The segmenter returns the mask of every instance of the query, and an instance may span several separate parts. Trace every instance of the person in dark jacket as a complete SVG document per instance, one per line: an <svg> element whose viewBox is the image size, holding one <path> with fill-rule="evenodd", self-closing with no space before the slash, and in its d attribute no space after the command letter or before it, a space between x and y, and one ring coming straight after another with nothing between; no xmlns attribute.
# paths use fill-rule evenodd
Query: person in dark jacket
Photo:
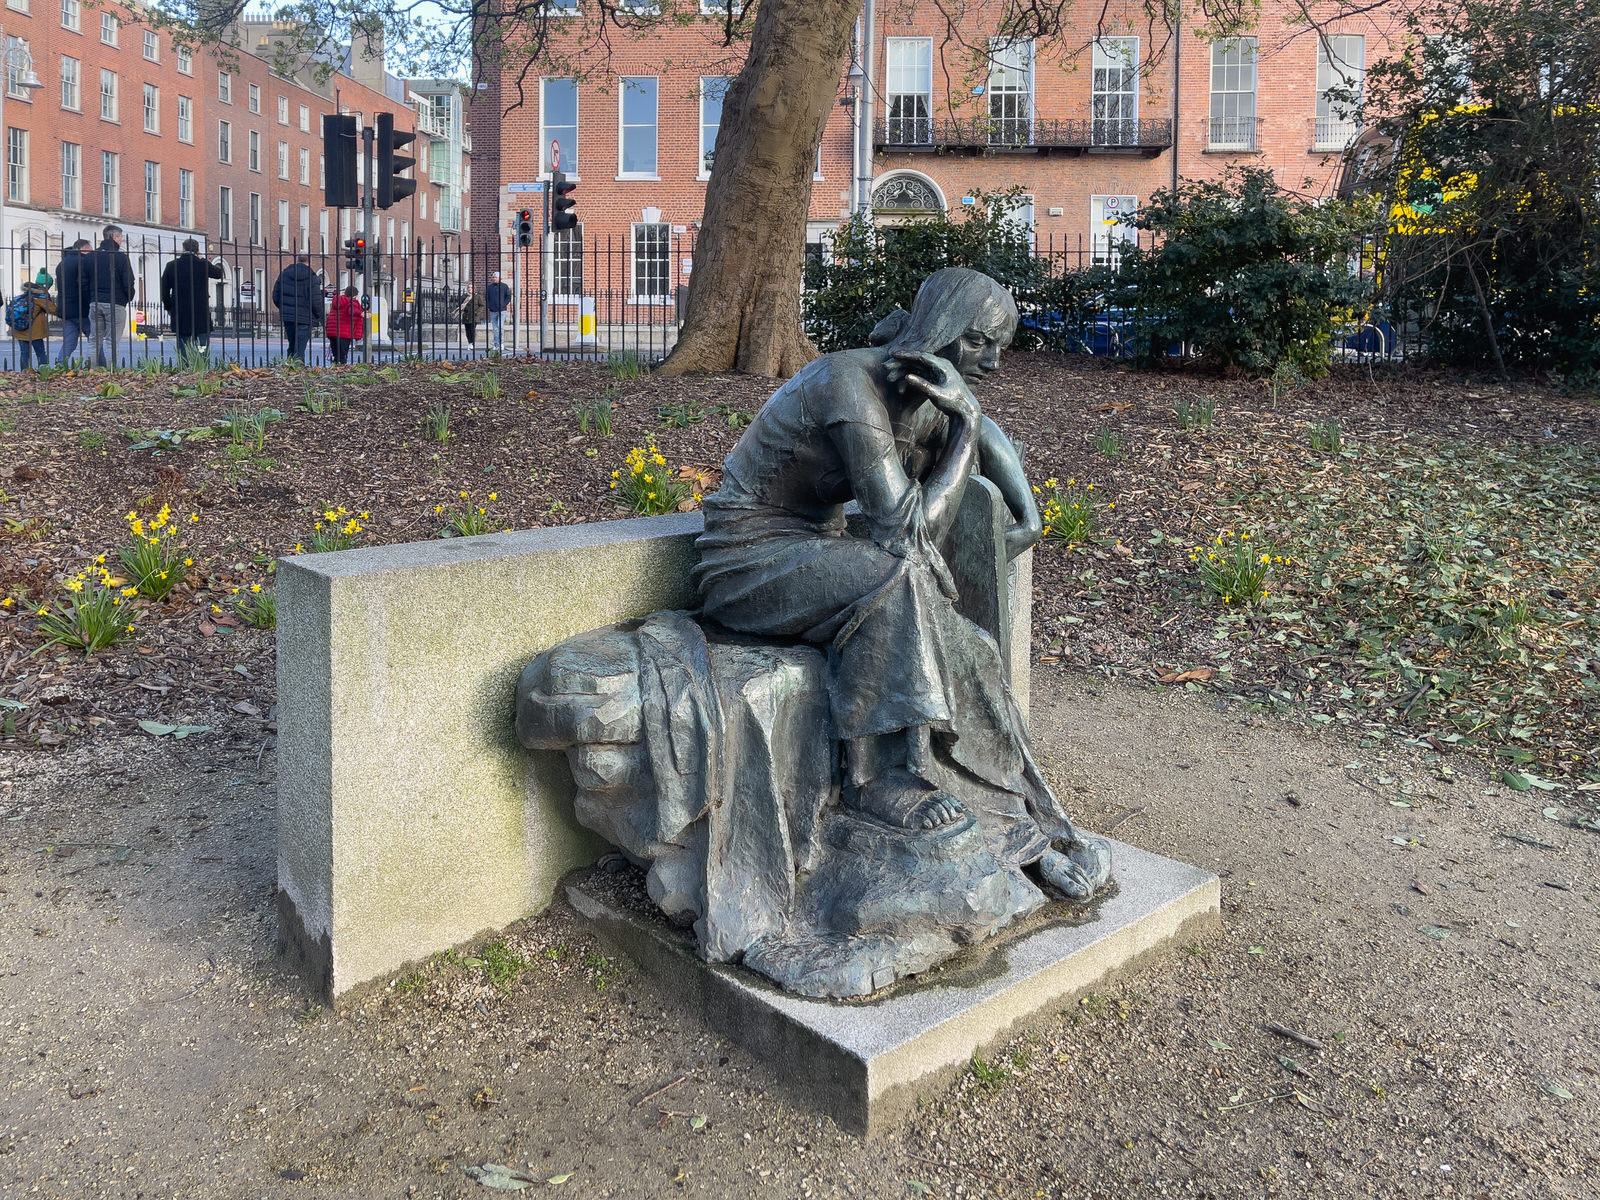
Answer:
<svg viewBox="0 0 1600 1200"><path fill-rule="evenodd" d="M511 307L513 298L511 288L501 280L500 271L494 271L491 276L491 280L486 289L485 297L493 350L497 352L502 350L504 321L507 312Z"/></svg>
<svg viewBox="0 0 1600 1200"><path fill-rule="evenodd" d="M121 248L124 231L113 223L104 227L102 244L90 257L93 282L93 300L91 308L92 334L95 350L95 365L102 368L108 365L106 350L109 346L109 365L115 366L121 335L128 330L127 308L134 296L135 288L134 276L128 254Z"/></svg>
<svg viewBox="0 0 1600 1200"><path fill-rule="evenodd" d="M207 348L212 327L209 299L209 280L223 278L223 264L208 262L199 256L199 242L193 237L184 240L181 255L168 263L161 277L161 301L176 334L176 352L181 358L190 346L197 346L203 350Z"/></svg>
<svg viewBox="0 0 1600 1200"><path fill-rule="evenodd" d="M59 314L63 323L63 339L57 365L65 365L75 358L80 342L87 344L91 333L91 309L93 301L93 280L90 241L80 238L64 251L56 272Z"/></svg>
<svg viewBox="0 0 1600 1200"><path fill-rule="evenodd" d="M279 312L288 346L287 355L304 363L312 331L324 320L325 308L321 281L309 264L309 255L301 254L281 272L273 286L272 299Z"/></svg>

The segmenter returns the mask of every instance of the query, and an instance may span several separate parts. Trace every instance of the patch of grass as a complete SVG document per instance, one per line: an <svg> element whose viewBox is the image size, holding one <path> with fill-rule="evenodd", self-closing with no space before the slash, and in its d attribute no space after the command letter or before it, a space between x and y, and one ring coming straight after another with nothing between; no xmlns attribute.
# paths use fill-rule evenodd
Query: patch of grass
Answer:
<svg viewBox="0 0 1600 1200"><path fill-rule="evenodd" d="M1064 488L1053 478L1049 478L1041 487L1034 490L1040 494L1040 511L1045 539L1069 544L1082 544L1093 540L1098 522L1097 511L1093 496L1094 484L1078 485L1075 479L1070 479Z"/></svg>
<svg viewBox="0 0 1600 1200"><path fill-rule="evenodd" d="M704 421L706 414L697 402L690 401L669 404L659 407L657 411L662 424L668 428L685 428Z"/></svg>
<svg viewBox="0 0 1600 1200"><path fill-rule="evenodd" d="M139 362L135 368L136 372L147 380L153 380L160 377L167 372L168 368L164 362L158 358L150 357Z"/></svg>
<svg viewBox="0 0 1600 1200"><path fill-rule="evenodd" d="M109 443L109 436L105 431L86 429L79 431L77 438L79 446L88 450L101 450Z"/></svg>
<svg viewBox="0 0 1600 1200"><path fill-rule="evenodd" d="M1343 447L1343 438L1341 426L1337 420L1332 418L1324 418L1308 426L1308 438L1311 449L1316 452L1329 455L1337 455Z"/></svg>
<svg viewBox="0 0 1600 1200"><path fill-rule="evenodd" d="M445 402L439 400L430 409L423 422L424 437L428 440L444 443L451 437L451 410Z"/></svg>
<svg viewBox="0 0 1600 1200"><path fill-rule="evenodd" d="M581 964L590 974L591 983L597 992L603 992L611 979L617 974L617 968L614 962L595 950L585 951Z"/></svg>
<svg viewBox="0 0 1600 1200"><path fill-rule="evenodd" d="M1285 360L1278 363L1268 381L1272 408L1276 409L1279 397L1306 385L1309 382L1295 363Z"/></svg>
<svg viewBox="0 0 1600 1200"><path fill-rule="evenodd" d="M499 526L487 506L472 506L467 491L460 491L459 498L466 502L463 508L450 510L445 524L439 533L440 538L477 536L498 531ZM497 493L492 492L487 496L490 503L497 501ZM446 510L442 504L435 508L436 514L444 514Z"/></svg>
<svg viewBox="0 0 1600 1200"><path fill-rule="evenodd" d="M1107 458L1114 459L1126 457L1126 450L1117 432L1109 427L1103 427L1098 432L1095 439L1095 446L1098 453Z"/></svg>
<svg viewBox="0 0 1600 1200"><path fill-rule="evenodd" d="M175 365L177 372L188 374L203 374L211 369L212 363L208 349L190 342L176 358Z"/></svg>
<svg viewBox="0 0 1600 1200"><path fill-rule="evenodd" d="M399 384L402 380L402 375L399 369L393 366L385 366L377 371L377 376L384 382L391 384Z"/></svg>
<svg viewBox="0 0 1600 1200"><path fill-rule="evenodd" d="M1012 1072L998 1060L985 1059L974 1052L969 1063L970 1072L980 1085L991 1091L998 1091L1011 1081Z"/></svg>
<svg viewBox="0 0 1600 1200"><path fill-rule="evenodd" d="M471 393L474 397L486 399L499 399L502 395L502 386L499 376L492 371L482 370L472 375Z"/></svg>
<svg viewBox="0 0 1600 1200"><path fill-rule="evenodd" d="M612 420L613 410L611 400L604 398L599 398L586 405L574 405L571 411L576 420L581 433L587 434L592 431L607 437L612 436Z"/></svg>
<svg viewBox="0 0 1600 1200"><path fill-rule="evenodd" d="M481 969L494 987L503 992L515 984L521 973L534 965L532 961L514 953L503 941L497 940L486 944L477 957L482 964Z"/></svg>
<svg viewBox="0 0 1600 1200"><path fill-rule="evenodd" d="M15 422L8 418L0 418L0 434L14 432L16 428Z"/></svg>
<svg viewBox="0 0 1600 1200"><path fill-rule="evenodd" d="M1269 594L1267 582L1274 565L1283 565L1285 561L1281 555L1275 556L1265 544L1248 533L1225 530L1204 547L1196 546L1189 559L1196 564L1200 580L1208 590L1225 604L1245 606L1262 602Z"/></svg>
<svg viewBox="0 0 1600 1200"><path fill-rule="evenodd" d="M1201 395L1178 401L1174 407L1174 413L1181 428L1186 431L1210 429L1214 424L1216 409L1216 398L1209 395Z"/></svg>
<svg viewBox="0 0 1600 1200"><path fill-rule="evenodd" d="M315 415L327 415L345 411L349 405L341 390L336 387L331 389L323 389L314 384L308 384L296 406L297 410Z"/></svg>
<svg viewBox="0 0 1600 1200"><path fill-rule="evenodd" d="M269 424L283 420L283 411L272 408L262 408L253 412L235 406L214 421L214 427L227 431L233 445L258 453L264 449L266 428Z"/></svg>
<svg viewBox="0 0 1600 1200"><path fill-rule="evenodd" d="M27 393L20 395L17 399L18 405L37 404L41 405L49 402L52 398L49 393L37 392L39 393Z"/></svg>
<svg viewBox="0 0 1600 1200"><path fill-rule="evenodd" d="M1297 660L1324 657L1308 666L1297 697L1322 718L1362 724L1423 723L1441 739L1523 749L1555 777L1600 769L1600 690L1594 666L1600 641L1600 466L1588 448L1542 443L1508 444L1412 439L1403 443L1348 444L1335 470L1320 462L1288 476L1248 463L1219 472L1218 490L1232 496L1216 518L1239 528L1274 528L1274 542L1298 568L1275 581L1274 639Z"/></svg>
<svg viewBox="0 0 1600 1200"><path fill-rule="evenodd" d="M607 365L612 377L618 380L630 380L644 378L649 372L649 366L635 351L625 350L607 355Z"/></svg>

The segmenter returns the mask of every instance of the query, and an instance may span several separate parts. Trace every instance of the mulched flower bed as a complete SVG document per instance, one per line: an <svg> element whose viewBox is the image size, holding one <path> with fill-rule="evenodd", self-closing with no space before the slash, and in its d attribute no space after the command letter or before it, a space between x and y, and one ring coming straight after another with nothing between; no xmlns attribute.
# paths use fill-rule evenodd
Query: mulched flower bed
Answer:
<svg viewBox="0 0 1600 1200"><path fill-rule="evenodd" d="M1013 353L979 393L986 410L1023 446L1030 475L1088 496L1095 530L1081 543L1047 542L1036 555L1036 649L1041 660L1198 688L1224 689L1379 735L1399 729L1436 747L1479 745L1540 784L1600 771L1596 538L1600 406L1537 387L1470 380L1440 372L1339 367L1330 378L1274 398L1266 384L1175 373L1137 373L1097 360ZM0 393L0 611L0 748L53 748L92 730L130 732L243 719L272 724L272 634L251 627L238 601L270 586L274 558L312 544L322 513L343 507L357 544L434 538L456 513L516 529L626 517L609 485L631 447L657 446L673 470L702 490L715 487L720 462L774 383L750 377L618 378L606 364L517 362L454 370L436 363L294 372L231 370L208 376L57 374ZM165 602L130 598L135 633L88 658L39 641L36 609L62 598L61 582L128 540L128 512L152 517L165 504L184 518L176 535L193 564ZM1221 536L1248 532L1273 558L1264 603L1224 602L1202 587L1192 555ZM580 430L577 411L611 403L611 436ZM1214 425L1184 429L1174 410L1183 401L1193 413L1214 406Z"/></svg>

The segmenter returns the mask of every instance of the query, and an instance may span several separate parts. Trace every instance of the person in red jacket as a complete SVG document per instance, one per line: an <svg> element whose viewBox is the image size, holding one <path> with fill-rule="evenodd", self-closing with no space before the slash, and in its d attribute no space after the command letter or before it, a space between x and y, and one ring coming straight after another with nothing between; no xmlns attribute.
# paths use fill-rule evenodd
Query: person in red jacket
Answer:
<svg viewBox="0 0 1600 1200"><path fill-rule="evenodd" d="M353 285L344 290L343 294L335 298L326 317L325 330L331 349L334 361L339 364L347 363L351 345L361 338L364 312L358 298L358 291Z"/></svg>

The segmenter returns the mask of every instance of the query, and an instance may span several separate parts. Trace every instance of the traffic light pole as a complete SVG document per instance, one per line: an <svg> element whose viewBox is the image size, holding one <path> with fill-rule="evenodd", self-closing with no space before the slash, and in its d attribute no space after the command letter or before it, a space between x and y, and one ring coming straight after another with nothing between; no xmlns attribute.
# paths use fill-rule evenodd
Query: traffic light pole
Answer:
<svg viewBox="0 0 1600 1200"><path fill-rule="evenodd" d="M374 127L369 123L362 126L362 156L364 184L362 211L364 245L362 261L363 282L361 299L363 312L362 331L362 360L369 365L372 361L371 328L372 322L371 291L375 273L374 269L376 176L374 145L375 136Z"/></svg>
<svg viewBox="0 0 1600 1200"><path fill-rule="evenodd" d="M545 262L550 230L550 208L551 188L547 185L541 193L541 211L542 215L538 262L539 302L539 353L542 358L545 354L548 346L548 316L549 310L545 274Z"/></svg>

